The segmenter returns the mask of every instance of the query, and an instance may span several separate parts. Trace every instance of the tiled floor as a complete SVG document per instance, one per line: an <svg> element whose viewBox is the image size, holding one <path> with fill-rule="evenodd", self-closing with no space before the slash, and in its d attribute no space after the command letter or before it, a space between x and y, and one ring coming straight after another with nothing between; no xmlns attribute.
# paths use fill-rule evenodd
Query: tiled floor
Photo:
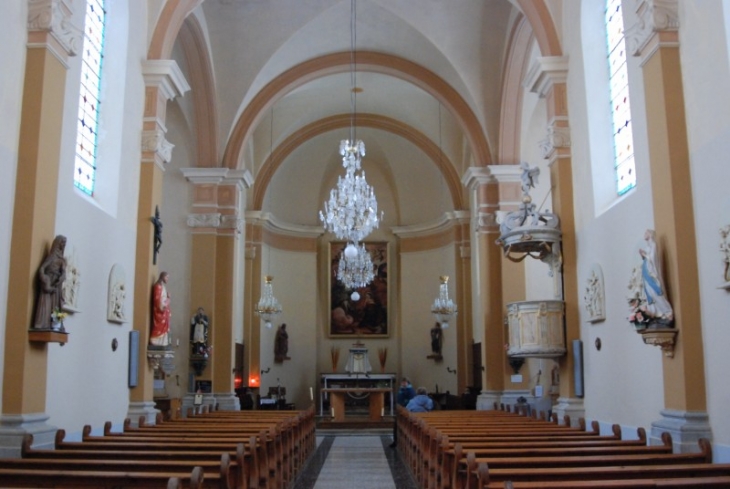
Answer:
<svg viewBox="0 0 730 489"><path fill-rule="evenodd" d="M418 489L396 451L388 446L392 440L391 436L369 435L339 435L337 436L319 436L317 450L295 483L295 489L340 489L344 488L361 489Z"/></svg>

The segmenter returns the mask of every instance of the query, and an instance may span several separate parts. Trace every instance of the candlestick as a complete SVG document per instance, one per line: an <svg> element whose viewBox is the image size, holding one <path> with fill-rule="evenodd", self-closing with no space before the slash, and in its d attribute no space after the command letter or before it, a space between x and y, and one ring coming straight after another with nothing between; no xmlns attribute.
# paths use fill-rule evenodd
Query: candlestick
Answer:
<svg viewBox="0 0 730 489"><path fill-rule="evenodd" d="M335 418L333 417L335 417L335 412L334 408L331 408L331 417Z"/></svg>
<svg viewBox="0 0 730 489"><path fill-rule="evenodd" d="M384 417L384 408L381 408L381 418Z"/></svg>
<svg viewBox="0 0 730 489"><path fill-rule="evenodd" d="M314 388L310 387L310 400L314 401L313 400L313 389Z"/></svg>

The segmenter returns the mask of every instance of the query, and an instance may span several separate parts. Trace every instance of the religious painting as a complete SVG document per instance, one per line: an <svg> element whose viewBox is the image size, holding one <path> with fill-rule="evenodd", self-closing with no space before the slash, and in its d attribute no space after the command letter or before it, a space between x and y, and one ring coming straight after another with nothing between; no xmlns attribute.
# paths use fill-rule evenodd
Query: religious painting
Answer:
<svg viewBox="0 0 730 489"><path fill-rule="evenodd" d="M363 243L371 258L373 265L374 279L364 287L347 288L337 277L340 260L346 246L345 242L331 242L330 247L330 272L329 276L330 294L330 305L329 336L334 337L387 337L389 333L388 310L388 296L389 286L387 270L388 262L388 242Z"/></svg>

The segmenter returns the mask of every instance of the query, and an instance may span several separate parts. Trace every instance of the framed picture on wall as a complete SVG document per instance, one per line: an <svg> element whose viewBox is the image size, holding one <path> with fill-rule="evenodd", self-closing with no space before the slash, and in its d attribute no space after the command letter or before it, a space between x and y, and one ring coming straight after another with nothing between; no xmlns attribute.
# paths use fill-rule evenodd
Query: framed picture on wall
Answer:
<svg viewBox="0 0 730 489"><path fill-rule="evenodd" d="M388 265L388 242L376 242L364 243L366 249L370 255L374 266L375 278L367 286L355 289L346 288L337 278L337 274L340 258L346 246L346 242L331 242L330 247L330 271L329 275L330 307L329 327L328 332L330 337L389 337L388 301L389 285L387 269ZM353 297L353 291L358 293Z"/></svg>

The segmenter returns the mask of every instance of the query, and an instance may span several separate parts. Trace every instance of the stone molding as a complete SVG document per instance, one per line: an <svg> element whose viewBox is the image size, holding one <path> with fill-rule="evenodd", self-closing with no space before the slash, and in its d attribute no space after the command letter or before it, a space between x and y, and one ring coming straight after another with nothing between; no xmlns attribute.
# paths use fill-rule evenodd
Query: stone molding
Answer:
<svg viewBox="0 0 730 489"><path fill-rule="evenodd" d="M548 125L546 138L538 143L543 158L548 159L557 148L569 148L571 144L570 128L565 125L556 125L555 122Z"/></svg>
<svg viewBox="0 0 730 489"><path fill-rule="evenodd" d="M554 85L567 82L568 66L568 56L551 56L549 57L538 57L529 69L523 82L523 86L531 92L537 93L540 98L545 98L550 92Z"/></svg>
<svg viewBox="0 0 730 489"><path fill-rule="evenodd" d="M141 151L152 153L160 157L163 163L169 163L174 145L166 140L164 132L160 129L142 131L142 138Z"/></svg>
<svg viewBox="0 0 730 489"><path fill-rule="evenodd" d="M712 439L712 433L709 421L709 415L705 412L696 412L665 409L660 412L662 419L652 422L651 432L649 438L649 445L662 445L661 434L668 431L672 437L674 453L690 453L699 451L698 440L702 438Z"/></svg>
<svg viewBox="0 0 730 489"><path fill-rule="evenodd" d="M189 214L187 218L187 226L193 228L218 228L221 224L221 219L222 217L220 213L201 213L197 214Z"/></svg>
<svg viewBox="0 0 730 489"><path fill-rule="evenodd" d="M156 87L167 101L180 96L191 89L176 61L172 60L146 60L142 62L142 72L146 86Z"/></svg>
<svg viewBox="0 0 730 489"><path fill-rule="evenodd" d="M28 15L27 28L29 33L38 32L50 34L59 44L65 52L64 56L75 56L79 51L82 35L82 30L71 23L72 11L66 0L28 0ZM37 44L29 40L29 46Z"/></svg>
<svg viewBox="0 0 730 489"><path fill-rule="evenodd" d="M679 28L678 0L638 0L636 12L638 19L636 23L625 30L625 34L628 51L635 56L641 56L646 47L648 46L656 34L662 32L677 32ZM679 45L677 40L672 40L669 44L673 46Z"/></svg>

